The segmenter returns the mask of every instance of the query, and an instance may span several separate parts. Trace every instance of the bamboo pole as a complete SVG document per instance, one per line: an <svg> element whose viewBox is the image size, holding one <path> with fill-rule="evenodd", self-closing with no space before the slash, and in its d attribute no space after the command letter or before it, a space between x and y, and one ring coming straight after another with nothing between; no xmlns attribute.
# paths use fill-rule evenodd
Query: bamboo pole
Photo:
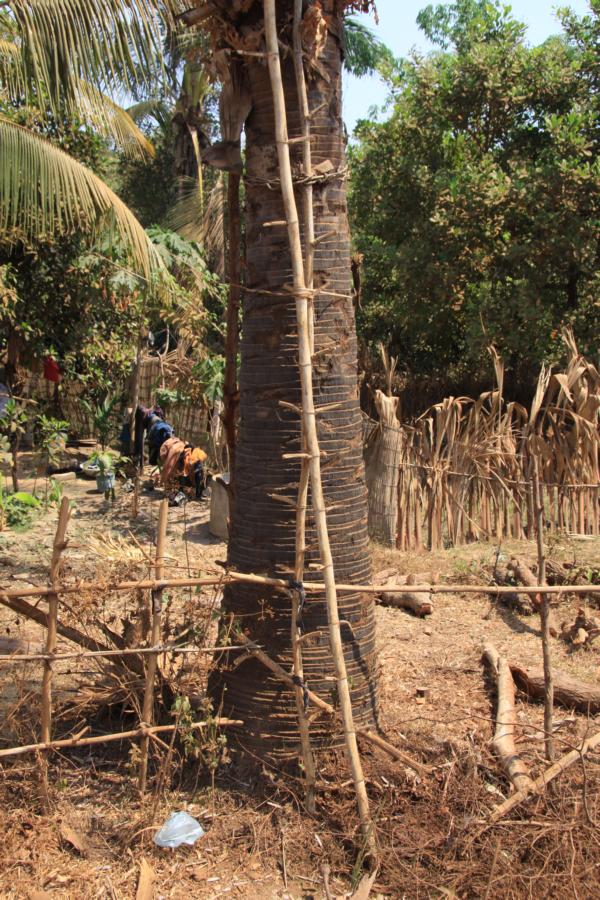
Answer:
<svg viewBox="0 0 600 900"><path fill-rule="evenodd" d="M31 752L46 751L57 749L81 747L132 739L142 736L150 737L155 734L172 732L182 727L176 724L148 727L141 726L136 729L112 734L95 736L87 738L77 737L14 747L0 750L0 758L21 755ZM243 726L244 722L240 720L233 720L225 718L218 718L210 722L220 727L230 727ZM208 724L204 721L185 725L186 729L200 729Z"/></svg>
<svg viewBox="0 0 600 900"><path fill-rule="evenodd" d="M152 654L148 660L142 712L142 726L152 725L154 698L154 685L158 662L158 654ZM157 581L162 578L164 570L164 562L168 515L168 501L165 497L160 504L158 522L155 571ZM162 588L157 588L152 593L152 614L151 641L153 646L159 644L161 637L162 601ZM142 794L146 791L149 742L148 736L144 735L141 740L140 745L141 758L138 785Z"/></svg>
<svg viewBox="0 0 600 900"><path fill-rule="evenodd" d="M295 686L294 690L298 719L305 778L306 805L309 812L315 813L316 765L310 741L309 723L305 708L303 687L304 679L300 621L300 604L298 591L292 591L291 637ZM300 27L302 19L302 0L294 0L293 42L295 73L299 101L300 121L303 138L303 163L304 175L308 177L312 174L309 109L304 70ZM301 465L296 521L295 552L295 569L294 578L297 584L303 583L306 548L306 519L310 475L308 459L302 458ZM312 185L308 182L303 189L305 246L304 274L306 286L309 291L313 290L314 254L314 218ZM314 352L314 326L313 311L309 309L309 340L311 357ZM304 423L301 425L301 444L303 453L307 450Z"/></svg>
<svg viewBox="0 0 600 900"><path fill-rule="evenodd" d="M229 572L220 576L179 578L145 579L102 584L95 582L79 582L71 584L59 584L58 591L62 594L72 594L102 590L103 593L178 588L223 586L234 583L246 583L289 590L289 580L245 573ZM405 584L387 585L336 583L338 593L357 593L378 594L385 590L395 593L418 591L428 591L433 594L477 594L482 593L499 596L513 594L539 594L539 586L520 585L516 586L459 584L447 585L418 584L411 587ZM19 598L47 597L53 593L52 587L34 587L0 590L0 603L46 626L46 613L26 603L17 609L16 602ZM560 595L571 594L580 595L600 593L600 585L565 584L561 585L544 585L544 593ZM87 640L93 645L97 642L66 626L62 626L64 636L77 643ZM319 582L304 582L304 588L309 593L323 593L323 584ZM73 632L72 639L67 632Z"/></svg>
<svg viewBox="0 0 600 900"><path fill-rule="evenodd" d="M554 693L551 651L551 621L549 599L547 593L540 593L540 612L545 689L544 702L544 740L546 757L550 763L554 758L553 717ZM532 453L532 465L533 483L532 488L535 513L536 537L538 561L538 585L543 586L546 581L546 562L543 541L543 526L544 514L540 492L539 471L539 464L537 455Z"/></svg>
<svg viewBox="0 0 600 900"><path fill-rule="evenodd" d="M219 646L207 647L185 646L174 644L167 644L153 647L144 647L86 652L75 652L59 654L49 654L45 653L33 654L10 654L0 655L0 663L6 662L10 663L19 662L38 662L47 660L58 661L103 658L117 658L129 656L160 654L164 653L183 654L201 654L226 653L245 648L241 646Z"/></svg>
<svg viewBox="0 0 600 900"><path fill-rule="evenodd" d="M239 284L241 279L241 246L240 175L229 171L227 195L228 265L229 288L226 315L225 365L223 393L224 407L223 421L226 439L230 480L228 488L230 507L230 519L235 496L235 469L237 413L239 402L237 378L237 361L239 349L239 315L241 291Z"/></svg>
<svg viewBox="0 0 600 900"><path fill-rule="evenodd" d="M138 518L141 481L141 474L144 464L142 443L142 454L141 459L135 459L135 444L137 413L140 399L141 378L143 361L143 351L145 331L142 319L139 326L138 339L134 375L132 389L130 425L130 441L129 452L135 468L134 477L134 488L132 496L132 508L131 515L134 520Z"/></svg>
<svg viewBox="0 0 600 900"><path fill-rule="evenodd" d="M312 153L310 139L310 113L304 67L301 32L303 0L294 0L293 53L296 80L299 102L299 115L302 139L303 173L307 180L312 174ZM315 232L313 200L313 185L309 182L303 185L304 262L305 287L312 292L314 285ZM308 324L311 350L314 354L314 316L313 299L311 295L308 299L309 309L309 320Z"/></svg>
<svg viewBox="0 0 600 900"><path fill-rule="evenodd" d="M517 792L493 810L490 816L490 823L496 823L526 799L530 796L542 793L547 785L564 771L572 765L600 746L600 732L594 736L584 741L581 746L569 752L548 768L533 783L531 789L524 789Z"/></svg>
<svg viewBox="0 0 600 900"><path fill-rule="evenodd" d="M376 747L385 751L388 755L414 770L424 775L430 775L433 769L418 762L413 759L376 734L365 729L358 728L357 733L359 737Z"/></svg>
<svg viewBox="0 0 600 900"><path fill-rule="evenodd" d="M328 531L325 501L322 487L319 443L317 433L312 381L312 360L308 308L312 292L307 289L305 282L300 231L293 182L288 137L286 109L278 41L275 0L264 0L265 34L269 75L273 94L276 140L281 182L292 264L299 346L299 359L302 399L302 415L309 460L312 503L323 570L328 617L330 642L336 677L350 767L355 788L360 819L367 852L371 856L376 856L376 841L358 747L342 642L333 562Z"/></svg>
<svg viewBox="0 0 600 900"><path fill-rule="evenodd" d="M56 650L58 627L58 597L61 555L66 546L66 533L70 516L70 502L67 497L63 497L60 508L57 528L54 539L50 568L50 579L53 591L48 596L46 655L42 680L41 695L41 737L43 742L51 741L52 699L52 658Z"/></svg>

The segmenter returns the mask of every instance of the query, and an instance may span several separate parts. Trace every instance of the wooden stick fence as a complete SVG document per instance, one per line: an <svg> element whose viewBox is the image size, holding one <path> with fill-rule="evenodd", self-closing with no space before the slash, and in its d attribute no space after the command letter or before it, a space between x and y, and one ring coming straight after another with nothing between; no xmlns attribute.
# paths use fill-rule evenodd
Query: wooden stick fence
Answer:
<svg viewBox="0 0 600 900"><path fill-rule="evenodd" d="M142 725L152 725L154 698L154 685L158 664L158 654L150 655L147 666L142 715ZM158 524L155 573L158 581L162 578L164 570L164 562L168 515L168 499L164 498L160 504ZM152 616L151 635L152 645L159 644L161 637L162 611L162 604L163 588L157 588L152 593ZM139 789L143 794L146 788L149 744L149 736L143 735L140 748L141 754L139 778Z"/></svg>
<svg viewBox="0 0 600 900"><path fill-rule="evenodd" d="M219 577L174 578L158 580L144 579L103 584L101 589L105 592L128 592L143 590L219 586L224 587L229 584L245 583L291 591L290 581L286 579L232 572ZM378 594L383 593L404 593L423 592L432 594L490 594L497 595L522 594L526 595L539 593L539 587L522 585L506 586L491 584L412 584L356 584L336 583L337 592ZM48 587L0 590L0 603L9 607L12 600L27 597L47 597L53 593L53 589ZM561 585L548 585L543 588L545 593L561 595L570 593L581 595L600 592L600 585L565 584ZM58 594L69 594L98 591L100 584L92 582L81 582L73 584L58 584ZM324 593L324 585L320 582L304 582L303 586L307 593ZM40 617L45 615L40 611Z"/></svg>
<svg viewBox="0 0 600 900"><path fill-rule="evenodd" d="M133 739L142 736L150 737L155 734L172 732L181 727L177 725L170 724L150 727L142 726L132 730L88 737L75 737L8 748L0 750L0 758L22 755L33 752L90 746ZM220 727L228 727L244 725L243 721L224 718L216 718L209 723L205 721L195 722L185 726L186 730L200 730L210 724Z"/></svg>
<svg viewBox="0 0 600 900"><path fill-rule="evenodd" d="M152 707L145 705L138 728L127 731L84 737L85 731L74 737L55 740L50 739L53 664L62 660L114 659L132 657L138 661L146 656L155 661L155 666L145 668L145 696L153 700L158 656L163 653L182 654L227 654L235 651L253 655L293 690L296 686L292 677L257 645L242 636L240 642L233 645L204 647L186 646L160 642L160 611L155 592L154 616L153 645L149 647L86 650L62 653L55 652L57 634L63 633L70 640L81 642L88 648L98 646L95 639L60 623L59 615L61 594L98 590L98 585L93 583L62 584L59 579L60 556L66 545L65 540L68 517L68 503L62 503L53 549L51 568L52 585L48 587L11 589L0 593L0 603L21 615L29 616L46 628L54 638L45 642L46 652L27 654L20 653L0 655L0 663L42 663L44 668L42 687L43 711L41 742L0 749L0 759L36 752L91 746L140 738L145 745L155 735L186 729L201 730L207 723L198 721L190 725L151 725ZM227 573L219 576L173 579L156 578L114 583L102 588L103 592L147 590L158 592L170 587L181 588L200 586L222 587L227 583L246 582L289 591L293 594L289 580L239 573ZM452 585L399 585L394 588L387 585L337 585L338 591L380 593L385 590L401 593L419 591L440 594L538 594L540 586ZM427 768L400 751L379 736L365 729L357 728L357 736L418 771L429 772ZM553 595L599 593L600 585L545 585L542 592ZM161 574L160 564L164 554L168 509L163 506L158 531L156 557L157 575ZM29 604L18 605L22 595L48 599L48 614ZM309 690L309 698L316 710L332 715L336 712L331 705ZM244 726L242 721L218 718L211 723L223 728ZM304 583L307 593L324 592L322 583ZM144 785L147 778L147 763L146 759Z"/></svg>
<svg viewBox="0 0 600 900"><path fill-rule="evenodd" d="M52 585L52 591L48 596L48 607L46 652L41 693L41 729L42 741L47 742L51 739L52 700L52 656L56 648L57 640L58 612L58 590L60 570L60 560L62 552L66 547L65 539L70 515L70 503L67 497L63 497L60 509L58 525L54 540L50 571L50 578Z"/></svg>

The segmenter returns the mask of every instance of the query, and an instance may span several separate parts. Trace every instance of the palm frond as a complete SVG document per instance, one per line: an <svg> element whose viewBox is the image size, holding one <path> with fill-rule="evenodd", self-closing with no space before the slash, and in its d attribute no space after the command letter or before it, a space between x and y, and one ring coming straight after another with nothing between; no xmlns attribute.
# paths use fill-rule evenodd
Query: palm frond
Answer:
<svg viewBox="0 0 600 900"><path fill-rule="evenodd" d="M23 80L47 98L53 111L65 105L68 112L76 109L77 82L83 78L109 93L119 87L132 88L144 80L150 79L160 64L165 27L171 27L174 13L180 9L180 0L6 0L5 11L12 17L22 50Z"/></svg>
<svg viewBox="0 0 600 900"><path fill-rule="evenodd" d="M157 98L150 98L134 104L125 110L131 118L138 126L147 119L154 119L157 124L162 128L166 128L171 120L171 112L167 104L163 101Z"/></svg>
<svg viewBox="0 0 600 900"><path fill-rule="evenodd" d="M104 137L114 140L119 148L128 156L136 158L144 158L155 155L155 150L153 145L140 129L127 110L124 109L90 83L82 80L77 84L77 93L79 114Z"/></svg>
<svg viewBox="0 0 600 900"><path fill-rule="evenodd" d="M191 178L180 179L180 197L171 209L167 218L167 225L186 239L199 243L209 255L220 255L223 251L224 231L225 184L223 176L219 175L218 179L209 194L206 202L202 202L197 179Z"/></svg>
<svg viewBox="0 0 600 900"><path fill-rule="evenodd" d="M32 241L61 233L71 233L82 229L93 237L101 228L114 228L129 254L133 265L145 278L164 268L159 256L138 220L123 202L101 179L79 162L42 137L0 115L0 238L6 243L14 243L20 240Z"/></svg>
<svg viewBox="0 0 600 900"><path fill-rule="evenodd" d="M21 64L21 52L17 43L11 40L2 38L0 41L0 98L4 93L7 99L10 99L22 96L25 89L23 68Z"/></svg>

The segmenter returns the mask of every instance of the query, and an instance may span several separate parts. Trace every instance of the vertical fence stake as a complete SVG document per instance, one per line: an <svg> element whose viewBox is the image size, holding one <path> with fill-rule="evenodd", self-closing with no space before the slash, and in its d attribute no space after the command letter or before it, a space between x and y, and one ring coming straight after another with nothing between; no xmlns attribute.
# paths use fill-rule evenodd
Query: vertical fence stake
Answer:
<svg viewBox="0 0 600 900"><path fill-rule="evenodd" d="M135 467L134 482L134 488L132 498L132 518L136 519L139 513L140 481L141 474L140 466L143 470L143 449L141 461L135 458L135 439L137 415L137 410L139 405L143 359L143 351L145 331L143 317L139 324L138 340L131 398L130 435L129 453Z"/></svg>
<svg viewBox="0 0 600 900"><path fill-rule="evenodd" d="M152 726L154 699L154 684L158 663L158 654L154 653L149 656L147 665L141 724L147 726ZM165 497L161 502L159 511L156 550L155 573L156 580L160 581L164 576L164 562L168 515L168 501ZM162 587L152 591L152 610L151 647L157 647L161 641L162 611ZM141 754L138 784L140 790L143 794L146 790L149 746L149 735L144 735L140 742L140 750Z"/></svg>
<svg viewBox="0 0 600 900"><path fill-rule="evenodd" d="M544 718L545 750L547 761L552 762L554 758L553 717L554 690L550 642L550 615L549 598L547 593L540 593L540 612L542 639L543 661L545 689L544 694ZM544 513L539 474L539 460L536 454L532 452L532 491L535 514L538 566L538 582L540 586L545 585L546 577L546 563L544 551L543 534Z"/></svg>
<svg viewBox="0 0 600 900"><path fill-rule="evenodd" d="M56 651L57 637L58 609L58 591L60 576L60 565L61 555L66 546L65 536L70 516L70 502L67 497L63 497L60 508L57 528L54 539L50 570L50 580L54 592L48 596L48 615L47 622L46 653L52 654ZM41 742L49 742L51 738L52 710L52 660L46 659L44 663L41 693Z"/></svg>

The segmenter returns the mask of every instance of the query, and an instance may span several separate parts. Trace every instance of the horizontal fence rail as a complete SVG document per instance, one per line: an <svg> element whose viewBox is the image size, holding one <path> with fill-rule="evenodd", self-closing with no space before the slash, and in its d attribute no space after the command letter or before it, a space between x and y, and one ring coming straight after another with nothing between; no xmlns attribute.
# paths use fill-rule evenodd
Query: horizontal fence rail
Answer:
<svg viewBox="0 0 600 900"><path fill-rule="evenodd" d="M242 726L244 722L216 717L207 722L161 725L154 725L148 716L140 714L138 727L130 730L101 735L85 736L89 726L75 736L52 739L52 686L55 662L128 658L127 671L136 678L143 678L152 695L156 689L158 671L156 666L144 665L144 660L157 660L160 655L214 654L215 658L233 652L242 654L236 660L253 655L293 689L293 678L241 633L233 644L202 646L162 641L160 631L153 646L111 648L103 647L96 638L60 621L61 598L65 595L101 592L103 597L112 592L150 592L156 613L164 589L212 587L220 591L226 584L245 583L291 593L299 588L296 583L284 578L228 571L222 573L184 577L154 577L105 583L76 581L70 584L61 579L60 565L63 551L67 548L66 532L69 508L65 497L61 507L51 566L51 585L46 586L0 589L0 604L40 624L46 631L45 652L0 654L0 665L41 663L43 667L41 740L35 743L0 749L0 758L14 757L33 752L82 747L121 741L140 740L142 748L151 740L159 741L158 734L200 730L209 725L224 728ZM600 585L588 584L531 586L483 584L386 584L337 584L337 591L368 594L422 592L431 595L466 595L485 594L489 596L515 595L584 595L600 593ZM362 730L359 736L399 759L402 755L379 737ZM82 645L85 649L71 652L56 652L57 635ZM331 714L334 708L307 689L308 697L318 708ZM305 582L302 587L308 595L322 594L324 587L321 582ZM164 556L164 542L158 541L155 569L160 575L160 561ZM48 603L47 612L27 602L23 598L35 598ZM163 511L160 519L163 537L167 526L167 502L163 500Z"/></svg>

